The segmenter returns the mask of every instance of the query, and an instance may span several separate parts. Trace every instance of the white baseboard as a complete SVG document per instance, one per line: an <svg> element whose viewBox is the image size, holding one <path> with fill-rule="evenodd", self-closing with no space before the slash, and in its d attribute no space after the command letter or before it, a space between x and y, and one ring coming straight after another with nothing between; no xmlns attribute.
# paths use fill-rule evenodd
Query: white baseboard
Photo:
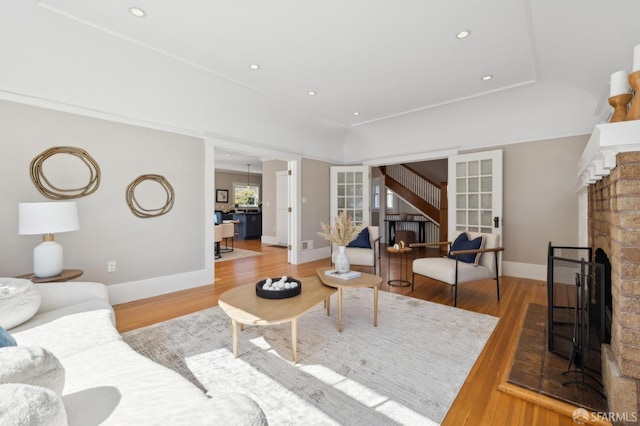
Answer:
<svg viewBox="0 0 640 426"><path fill-rule="evenodd" d="M110 285L107 286L110 302L113 305L156 296L169 293L210 284L214 281L213 272L207 268L203 270L194 271L178 274Z"/></svg>
<svg viewBox="0 0 640 426"><path fill-rule="evenodd" d="M286 246L286 244L282 244L278 242L278 240L276 236L262 235L261 238L261 243L266 244L273 245L277 245Z"/></svg>
<svg viewBox="0 0 640 426"><path fill-rule="evenodd" d="M324 248L319 248L311 250L305 250L300 252L298 258L298 263L304 263L314 261L319 259L328 258L330 255L330 247L322 247Z"/></svg>
<svg viewBox="0 0 640 426"><path fill-rule="evenodd" d="M502 274L507 276L516 277L546 281L547 277L547 266L543 265L504 261L503 261L502 266Z"/></svg>

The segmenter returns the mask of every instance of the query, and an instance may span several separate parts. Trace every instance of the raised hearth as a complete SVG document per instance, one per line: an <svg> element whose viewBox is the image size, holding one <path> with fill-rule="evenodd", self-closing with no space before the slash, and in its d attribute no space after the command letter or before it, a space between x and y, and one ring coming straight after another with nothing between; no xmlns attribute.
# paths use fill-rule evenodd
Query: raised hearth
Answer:
<svg viewBox="0 0 640 426"><path fill-rule="evenodd" d="M594 389L599 386L598 382L587 378L595 387L580 385L563 385L563 383L572 379L563 374L568 368L568 360L561 356L547 351L547 307L536 304L529 304L525 317L522 330L507 382L519 386L531 391L563 401L575 406L579 406L594 412L608 412L606 399ZM599 351L592 350L590 354L590 362L595 363L601 362ZM601 378L599 373L591 371L591 375L597 380Z"/></svg>

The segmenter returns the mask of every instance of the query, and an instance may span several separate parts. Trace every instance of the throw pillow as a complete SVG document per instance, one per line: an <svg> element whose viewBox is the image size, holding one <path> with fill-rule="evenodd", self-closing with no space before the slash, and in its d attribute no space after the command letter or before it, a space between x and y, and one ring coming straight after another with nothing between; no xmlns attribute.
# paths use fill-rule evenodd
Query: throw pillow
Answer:
<svg viewBox="0 0 640 426"><path fill-rule="evenodd" d="M485 239L484 235L483 235L472 240L471 241L467 232L462 232L453 243L447 257L454 259L457 257L450 252L461 250L474 250L483 248ZM472 253L470 254L466 254L458 255L458 260L467 263L471 263L477 266L481 255L481 253Z"/></svg>
<svg viewBox="0 0 640 426"><path fill-rule="evenodd" d="M364 227L355 239L347 245L347 247L356 248L371 248L370 239L370 235L368 229L368 227Z"/></svg>
<svg viewBox="0 0 640 426"><path fill-rule="evenodd" d="M2 415L2 424L13 425L37 425L58 426L67 425L68 421L62 398L50 389L42 387L18 383L0 384L0 412Z"/></svg>
<svg viewBox="0 0 640 426"><path fill-rule="evenodd" d="M40 307L41 301L41 296L39 290L30 280L13 278L0 278L0 326L6 329L10 329L25 322L35 315Z"/></svg>
<svg viewBox="0 0 640 426"><path fill-rule="evenodd" d="M16 340L2 327L0 327L0 348L5 347L12 346L16 346L17 344Z"/></svg>
<svg viewBox="0 0 640 426"><path fill-rule="evenodd" d="M65 381L65 372L64 368L58 359L48 350L40 347L18 346L0 348L0 383L20 383L44 387L50 389L61 396Z"/></svg>

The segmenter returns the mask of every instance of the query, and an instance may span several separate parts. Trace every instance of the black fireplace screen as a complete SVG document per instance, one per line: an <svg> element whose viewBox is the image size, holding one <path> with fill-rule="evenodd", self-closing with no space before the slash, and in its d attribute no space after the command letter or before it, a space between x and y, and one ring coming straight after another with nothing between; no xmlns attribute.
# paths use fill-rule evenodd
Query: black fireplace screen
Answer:
<svg viewBox="0 0 640 426"><path fill-rule="evenodd" d="M606 270L604 261L600 258L597 263L593 261L592 249L583 247L554 246L549 242L547 280L548 304L548 350L568 359L579 368L590 367L600 370L599 363L600 344L610 341L610 317L607 313L611 303L610 276L610 267ZM591 357L595 352L597 357Z"/></svg>

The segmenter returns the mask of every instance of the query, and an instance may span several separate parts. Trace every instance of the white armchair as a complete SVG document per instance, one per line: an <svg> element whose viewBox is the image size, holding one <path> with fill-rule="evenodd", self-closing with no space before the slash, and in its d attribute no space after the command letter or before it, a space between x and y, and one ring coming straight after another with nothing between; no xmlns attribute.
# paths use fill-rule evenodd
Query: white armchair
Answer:
<svg viewBox="0 0 640 426"><path fill-rule="evenodd" d="M484 237L484 244L475 249L458 249L454 246L452 251L453 241L426 243L414 243L409 246L413 248L449 245L448 257L413 258L412 292L414 288L416 274L424 276L450 285L454 287L454 306L457 306L457 288L459 283L484 280L492 278L496 280L497 298L500 299L498 260L499 253L505 249L500 246L500 235L470 232L466 232L470 240L474 240L479 237ZM461 232L454 235L454 242L460 236ZM414 249L414 256L417 251Z"/></svg>
<svg viewBox="0 0 640 426"><path fill-rule="evenodd" d="M347 246L346 251L350 265L369 266L373 267L373 274L375 275L379 272L380 256L380 241L379 226L368 226L367 228L369 235L369 247L351 247ZM331 246L331 265L333 265L338 251L334 243Z"/></svg>

